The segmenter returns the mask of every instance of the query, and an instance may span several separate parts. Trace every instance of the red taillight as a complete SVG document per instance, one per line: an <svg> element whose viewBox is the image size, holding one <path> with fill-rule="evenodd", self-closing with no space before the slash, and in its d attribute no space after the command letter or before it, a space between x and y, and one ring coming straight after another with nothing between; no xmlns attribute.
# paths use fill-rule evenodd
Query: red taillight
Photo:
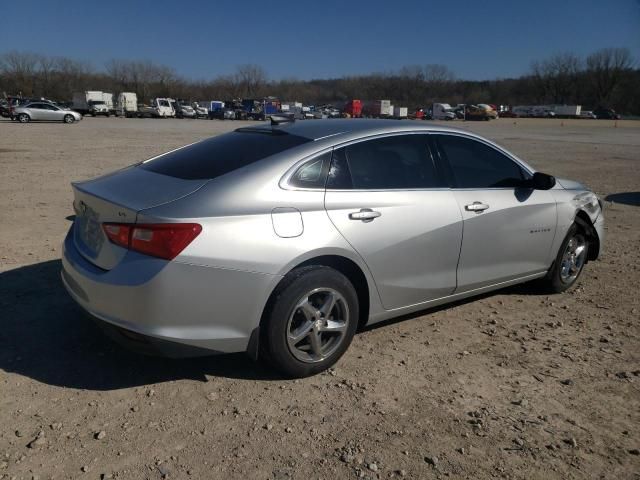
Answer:
<svg viewBox="0 0 640 480"><path fill-rule="evenodd" d="M103 224L103 228L107 236L111 242L117 245L121 246L125 248L129 248L129 241L131 229L131 225L117 224Z"/></svg>
<svg viewBox="0 0 640 480"><path fill-rule="evenodd" d="M141 224L124 224L104 223L103 228L111 242L137 252L169 260L173 259L189 245L202 231L201 225L192 223Z"/></svg>

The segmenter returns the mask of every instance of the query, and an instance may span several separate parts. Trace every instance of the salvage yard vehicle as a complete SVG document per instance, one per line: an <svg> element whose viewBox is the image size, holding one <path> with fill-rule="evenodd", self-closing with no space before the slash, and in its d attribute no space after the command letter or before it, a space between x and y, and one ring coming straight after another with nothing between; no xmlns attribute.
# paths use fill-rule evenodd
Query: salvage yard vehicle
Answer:
<svg viewBox="0 0 640 480"><path fill-rule="evenodd" d="M84 115L91 115L96 116L100 115L109 116L110 112L110 107L105 101L105 92L99 91L86 91L82 92L73 92L73 109L78 112Z"/></svg>
<svg viewBox="0 0 640 480"><path fill-rule="evenodd" d="M82 120L82 115L75 111L61 108L49 102L36 102L25 103L15 108L13 112L13 116L19 123L28 123L31 121L59 121L70 124Z"/></svg>
<svg viewBox="0 0 640 480"><path fill-rule="evenodd" d="M596 119L598 118L593 111L585 110L584 110L580 112L580 118L592 119Z"/></svg>
<svg viewBox="0 0 640 480"><path fill-rule="evenodd" d="M128 118L137 116L138 111L138 107L137 94L133 92L120 92L117 98L116 107L116 115L124 116Z"/></svg>
<svg viewBox="0 0 640 480"><path fill-rule="evenodd" d="M140 118L148 117L157 118L166 118L175 117L175 111L170 102L171 99L165 98L154 98L151 106L142 104L138 104L138 112L137 116Z"/></svg>
<svg viewBox="0 0 640 480"><path fill-rule="evenodd" d="M196 114L195 109L187 102L183 100L168 99L175 113L175 118L187 118L196 119Z"/></svg>
<svg viewBox="0 0 640 480"><path fill-rule="evenodd" d="M208 118L209 111L208 110L203 104L205 103L203 102L193 102L191 106L192 106L196 114L196 118L204 118L204 119Z"/></svg>
<svg viewBox="0 0 640 480"><path fill-rule="evenodd" d="M443 103L434 103L432 109L432 119L437 120L454 120L457 116L449 104Z"/></svg>
<svg viewBox="0 0 640 480"><path fill-rule="evenodd" d="M465 111L465 118L468 120L481 120L488 121L492 119L497 119L498 115L496 111L490 106L486 104L479 104L477 105L467 105Z"/></svg>
<svg viewBox="0 0 640 480"><path fill-rule="evenodd" d="M73 183L75 219L63 244L62 280L71 297L113 337L136 348L176 356L245 351L291 377L309 376L329 368L343 355L359 327L535 279L548 291L561 292L575 285L587 261L597 259L603 242L604 221L599 198L579 183L538 172L497 144L469 132L426 122L340 119L256 125L201 141L95 179Z"/></svg>
<svg viewBox="0 0 640 480"><path fill-rule="evenodd" d="M610 119L617 120L621 119L620 115L616 113L613 109L605 108L597 108L597 109L593 111L594 115L599 119Z"/></svg>
<svg viewBox="0 0 640 480"><path fill-rule="evenodd" d="M344 114L351 118L362 118L362 104L361 100L357 99L352 99L345 103L343 110Z"/></svg>

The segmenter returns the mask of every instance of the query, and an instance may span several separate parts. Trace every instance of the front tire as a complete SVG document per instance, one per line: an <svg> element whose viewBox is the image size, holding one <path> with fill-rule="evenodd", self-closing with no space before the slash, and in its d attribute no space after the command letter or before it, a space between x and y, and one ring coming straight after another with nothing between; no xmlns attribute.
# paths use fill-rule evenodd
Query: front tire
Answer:
<svg viewBox="0 0 640 480"><path fill-rule="evenodd" d="M261 344L260 353L272 366L288 377L306 377L323 371L335 364L348 348L357 329L359 314L359 306L356 292L352 284L342 273L325 266L309 266L294 270L287 275L276 289L269 301L261 327Z"/></svg>
<svg viewBox="0 0 640 480"><path fill-rule="evenodd" d="M31 120L29 115L24 113L17 115L17 118L20 123L29 123L30 121Z"/></svg>
<svg viewBox="0 0 640 480"><path fill-rule="evenodd" d="M69 124L74 123L75 119L73 116L74 115L66 114L63 119L64 123L65 123Z"/></svg>
<svg viewBox="0 0 640 480"><path fill-rule="evenodd" d="M551 293L560 293L566 291L574 285L582 272L587 259L589 246L587 237L577 224L574 223L570 228L559 250L555 261L544 280L545 285Z"/></svg>

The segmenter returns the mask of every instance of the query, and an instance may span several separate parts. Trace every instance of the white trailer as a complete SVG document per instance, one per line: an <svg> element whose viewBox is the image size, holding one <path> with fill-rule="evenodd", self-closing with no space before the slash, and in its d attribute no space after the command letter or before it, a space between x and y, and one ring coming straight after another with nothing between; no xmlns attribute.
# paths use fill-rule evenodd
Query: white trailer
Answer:
<svg viewBox="0 0 640 480"><path fill-rule="evenodd" d="M554 105L553 110L556 116L561 117L580 117L581 111L581 105Z"/></svg>
<svg viewBox="0 0 640 480"><path fill-rule="evenodd" d="M131 117L136 116L138 111L137 102L137 97L136 93L130 92L121 92L117 98L116 114L125 117Z"/></svg>
<svg viewBox="0 0 640 480"><path fill-rule="evenodd" d="M115 114L114 101L114 96L112 93L108 92L102 92L102 99L110 112L114 112Z"/></svg>
<svg viewBox="0 0 640 480"><path fill-rule="evenodd" d="M83 92L74 92L72 102L74 110L84 115L90 114L95 116L100 115L109 116L109 108L104 100L103 91L85 91Z"/></svg>
<svg viewBox="0 0 640 480"><path fill-rule="evenodd" d="M406 107L394 107L393 112L393 116L396 118L406 118L408 115L408 108Z"/></svg>

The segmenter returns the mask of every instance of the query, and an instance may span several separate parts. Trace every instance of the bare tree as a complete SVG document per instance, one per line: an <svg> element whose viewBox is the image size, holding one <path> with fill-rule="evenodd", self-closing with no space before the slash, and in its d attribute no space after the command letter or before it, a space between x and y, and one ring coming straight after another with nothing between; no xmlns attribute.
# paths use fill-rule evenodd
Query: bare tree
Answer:
<svg viewBox="0 0 640 480"><path fill-rule="evenodd" d="M446 65L436 64L427 64L424 68L424 78L427 83L436 84L443 84L453 82L455 79L455 75Z"/></svg>
<svg viewBox="0 0 640 480"><path fill-rule="evenodd" d="M564 104L572 102L578 96L576 88L578 84L578 78L583 68L583 62L579 57L571 53L558 53L543 61L537 61L532 63L532 73L542 98L549 98L553 103Z"/></svg>
<svg viewBox="0 0 640 480"><path fill-rule="evenodd" d="M624 73L631 69L634 63L631 53L628 48L606 48L590 54L587 58L587 68L591 78L595 96L599 104L604 104L608 103L623 77Z"/></svg>
<svg viewBox="0 0 640 480"><path fill-rule="evenodd" d="M35 81L35 77L37 70L37 66L40 58L36 53L26 52L10 51L0 57L0 70L5 75L12 78L17 88L26 95L33 95L36 88Z"/></svg>
<svg viewBox="0 0 640 480"><path fill-rule="evenodd" d="M241 94L243 96L250 98L257 96L261 91L267 82L267 76L265 71L261 66L253 64L245 64L237 67L235 75L235 80Z"/></svg>

